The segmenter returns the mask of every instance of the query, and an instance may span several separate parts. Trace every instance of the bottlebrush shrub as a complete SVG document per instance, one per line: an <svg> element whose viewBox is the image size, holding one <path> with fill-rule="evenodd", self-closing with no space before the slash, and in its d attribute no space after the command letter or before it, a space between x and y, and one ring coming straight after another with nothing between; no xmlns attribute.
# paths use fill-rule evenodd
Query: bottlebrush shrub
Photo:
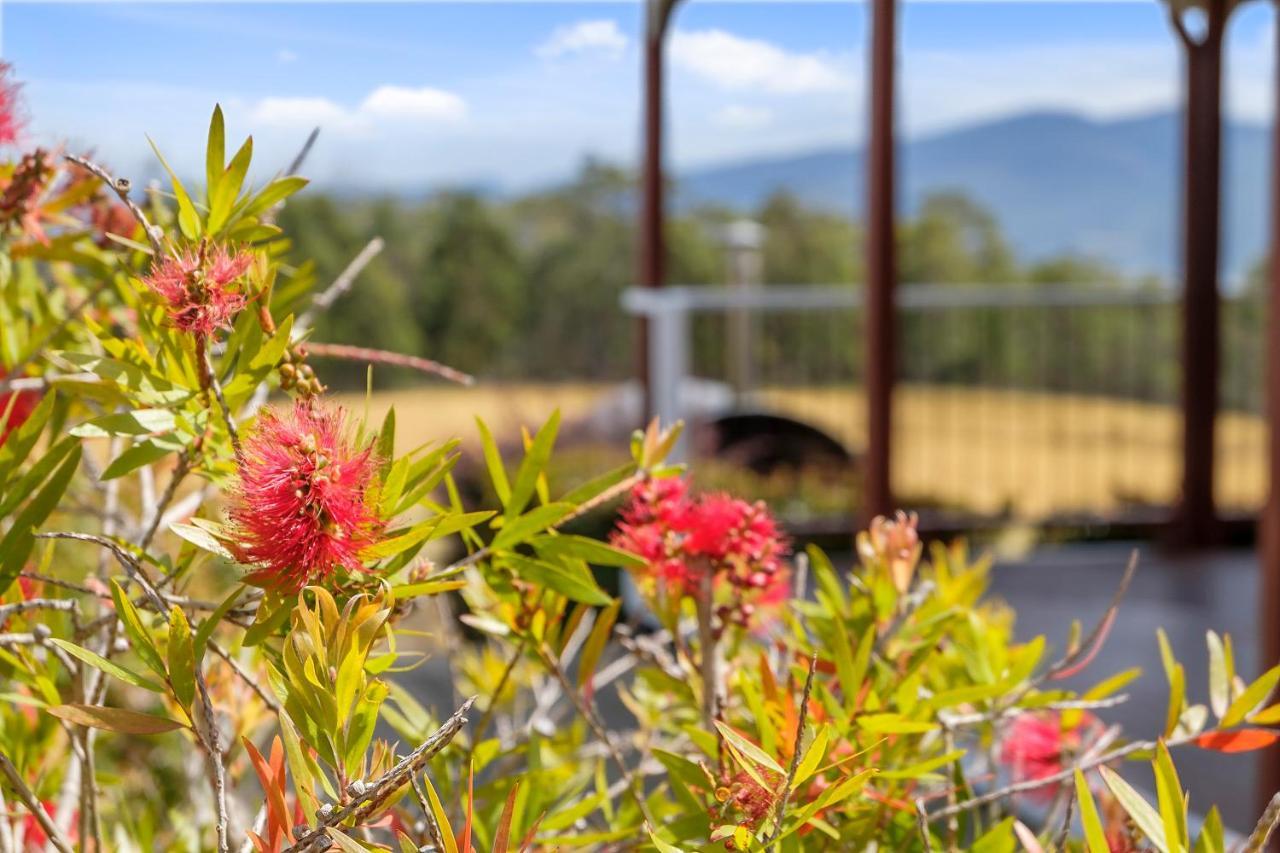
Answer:
<svg viewBox="0 0 1280 853"><path fill-rule="evenodd" d="M309 361L305 331L338 291L316 291L308 267L286 267L273 212L306 182L290 174L248 187L251 142L226 159L222 113L213 112L203 188L179 181L140 196L99 165L51 151L20 151L0 172L0 400L4 403L0 466L0 794L0 850L492 850L568 848L686 850L1189 850L1223 851L1227 840L1217 812L1186 800L1171 756L1181 750L1249 751L1275 742L1280 705L1268 705L1280 668L1251 681L1236 673L1230 638L1209 634L1208 705L1190 701L1183 669L1160 640L1171 695L1164 727L1145 740L1126 740L1104 720L1135 671L1103 677L1082 693L1063 686L1088 668L1114 620L1131 568L1097 627L1055 640L1015 641L1012 612L984 598L989 566L960 547L923 549L911 515L878 520L857 540L856 567L841 573L818 551L797 554L765 506L693 491L685 474L664 464L677 433L654 425L634 437L629 464L560 495L546 478L559 418L526 436L522 458L505 460L482 424L479 444L499 506L464 507L450 474L460 449L453 438L398 456L393 412L376 426L336 407ZM415 693L414 611L436 612L449 690ZM633 575L651 614L629 614L595 582L591 567L619 567ZM573 534L565 526L594 509L621 501L622 519L607 542ZM1272 808L1246 846L1258 851L1276 818ZM1150 763L1123 777L1115 770L1127 758ZM395 355L359 349L362 358L395 362ZM0 139L19 123L0 115Z"/></svg>

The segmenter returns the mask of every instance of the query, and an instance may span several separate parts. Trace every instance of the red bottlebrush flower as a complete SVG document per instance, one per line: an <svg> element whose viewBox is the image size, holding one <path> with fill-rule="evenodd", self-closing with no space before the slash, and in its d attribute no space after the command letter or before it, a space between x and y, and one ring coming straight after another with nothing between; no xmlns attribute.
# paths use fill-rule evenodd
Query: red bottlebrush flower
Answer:
<svg viewBox="0 0 1280 853"><path fill-rule="evenodd" d="M712 820L725 824L735 824L754 832L773 811L778 801L778 791L785 780L780 774L761 768L757 772L770 787L766 787L743 769L728 779L715 791L715 798L718 804L711 812Z"/></svg>
<svg viewBox="0 0 1280 853"><path fill-rule="evenodd" d="M180 329L201 337L209 337L217 328L229 327L231 319L247 304L244 293L231 289L231 285L245 274L253 260L248 252L229 253L223 247L209 248L202 246L198 252L186 252L176 257L168 257L143 280L145 284L168 302L170 320Z"/></svg>
<svg viewBox="0 0 1280 853"><path fill-rule="evenodd" d="M645 579L651 583L660 583L677 596L700 595L707 572L712 572L721 621L750 626L759 607L777 605L787 598L786 540L766 506L761 501L753 504L721 493L691 497L684 479L660 479L638 484L611 540L615 546L638 555L647 562Z"/></svg>
<svg viewBox="0 0 1280 853"><path fill-rule="evenodd" d="M12 80L12 66L8 63L0 62L0 144L11 145L17 142L24 123L20 115L20 96L21 86Z"/></svg>
<svg viewBox="0 0 1280 853"><path fill-rule="evenodd" d="M39 404L41 395L35 391L11 391L0 394L0 419L4 419L4 414L8 411L8 417L0 431L0 447L4 444L12 432L24 424ZM8 375L0 369L0 380Z"/></svg>
<svg viewBox="0 0 1280 853"><path fill-rule="evenodd" d="M234 492L230 515L239 537L238 558L260 567L245 579L262 587L292 592L315 580L325 578L339 567L349 572L364 570L359 554L376 540L383 527L370 502L378 464L371 448L354 448L346 432L342 409L324 409L315 403L299 401L288 415L265 409L244 442L238 462L240 481Z"/></svg>
<svg viewBox="0 0 1280 853"><path fill-rule="evenodd" d="M1056 712L1024 712L1015 717L1005 737L1001 751L1001 762L1008 766L1016 782L1046 779L1062 771L1085 746L1100 727L1098 719L1091 714L1083 713L1078 723L1064 730L1060 715ZM1046 785L1032 793L1038 798L1051 799L1056 793L1058 785Z"/></svg>

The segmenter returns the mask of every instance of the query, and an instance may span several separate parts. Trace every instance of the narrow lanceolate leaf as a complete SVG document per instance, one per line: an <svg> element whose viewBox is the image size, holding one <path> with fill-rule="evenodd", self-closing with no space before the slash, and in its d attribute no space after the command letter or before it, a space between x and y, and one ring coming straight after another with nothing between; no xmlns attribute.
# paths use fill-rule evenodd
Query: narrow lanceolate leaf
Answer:
<svg viewBox="0 0 1280 853"><path fill-rule="evenodd" d="M730 747L744 758L774 772L785 776L786 771L770 756L727 724L717 720L715 726Z"/></svg>
<svg viewBox="0 0 1280 853"><path fill-rule="evenodd" d="M1075 770L1075 787L1081 820L1084 830L1088 853L1110 853L1110 847L1091 792L1082 771Z"/></svg>
<svg viewBox="0 0 1280 853"><path fill-rule="evenodd" d="M122 709L73 703L49 707L48 711L51 715L79 725L125 734L143 735L164 733L184 727L184 723L165 717Z"/></svg>
<svg viewBox="0 0 1280 853"><path fill-rule="evenodd" d="M577 677L577 682L580 687L594 677L596 667L609 639L621 605L621 600L617 600L600 612L580 655Z"/></svg>
<svg viewBox="0 0 1280 853"><path fill-rule="evenodd" d="M1110 768L1103 766L1098 769L1106 785L1138 827L1156 847L1163 851L1167 850L1163 821L1159 813L1127 782Z"/></svg>
<svg viewBox="0 0 1280 853"><path fill-rule="evenodd" d="M17 577L35 545L33 530L43 524L62 498L79 464L82 450L77 444L71 452L37 494L31 499L14 520L12 525L0 543L0 594L4 593Z"/></svg>
<svg viewBox="0 0 1280 853"><path fill-rule="evenodd" d="M1280 664L1266 672L1251 684L1231 703L1221 721L1223 728L1231 727L1243 721L1250 712L1268 698L1280 680Z"/></svg>
<svg viewBox="0 0 1280 853"><path fill-rule="evenodd" d="M505 503L504 515L509 520L514 518L522 512L532 497L539 477L548 464L560 423L560 412L556 409L534 438L519 468L508 499Z"/></svg>
<svg viewBox="0 0 1280 853"><path fill-rule="evenodd" d="M1206 635L1209 658L1209 684L1210 706L1216 718L1221 719L1225 714L1229 705L1230 690L1225 657L1222 641L1215 631L1209 630Z"/></svg>
<svg viewBox="0 0 1280 853"><path fill-rule="evenodd" d="M48 641L77 659L128 684L158 693L166 692L164 686L145 676L105 658L90 650L61 639L54 638Z"/></svg>
<svg viewBox="0 0 1280 853"><path fill-rule="evenodd" d="M112 578L112 595L118 617L123 625L135 651L143 662L156 674L164 678L168 675L166 666L149 632L141 620L139 613L118 582Z"/></svg>
<svg viewBox="0 0 1280 853"><path fill-rule="evenodd" d="M1214 731L1203 734L1193 740L1193 744L1202 748L1225 753L1244 752L1265 748L1280 740L1280 734L1270 730L1258 728L1240 728L1227 731Z"/></svg>
<svg viewBox="0 0 1280 853"><path fill-rule="evenodd" d="M491 853L507 853L509 846L510 835L516 799L519 791L520 783L518 779L510 790L501 813Z"/></svg>
<svg viewBox="0 0 1280 853"><path fill-rule="evenodd" d="M1182 664L1174 663L1170 675L1170 684L1169 699L1164 737L1172 735L1182 714L1185 703L1185 676Z"/></svg>
<svg viewBox="0 0 1280 853"><path fill-rule="evenodd" d="M1159 808L1169 853L1183 853L1186 849L1187 833L1186 808L1179 779L1166 745L1162 740L1157 747L1157 753L1153 765L1155 775Z"/></svg>
<svg viewBox="0 0 1280 853"><path fill-rule="evenodd" d="M483 453L491 480L496 494L500 502L505 505L508 501L510 496L510 489L503 461L500 453L490 431L483 421L477 417L476 421L482 444Z"/></svg>
<svg viewBox="0 0 1280 853"><path fill-rule="evenodd" d="M446 853L458 853L458 848L453 830L449 821L447 814L429 777L424 774L422 778L426 789L432 814L437 824Z"/></svg>
<svg viewBox="0 0 1280 853"><path fill-rule="evenodd" d="M189 624L183 611L175 605L170 611L169 626L168 661L170 683L173 687L175 697L184 708L190 708L195 695L195 660L193 650L193 640Z"/></svg>

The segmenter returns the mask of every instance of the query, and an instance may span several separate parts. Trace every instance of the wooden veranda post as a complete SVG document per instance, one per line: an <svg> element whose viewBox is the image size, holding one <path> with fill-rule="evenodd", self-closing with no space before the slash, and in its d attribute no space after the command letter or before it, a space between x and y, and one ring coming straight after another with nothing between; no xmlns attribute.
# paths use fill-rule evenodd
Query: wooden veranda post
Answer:
<svg viewBox="0 0 1280 853"><path fill-rule="evenodd" d="M875 515L892 511L891 471L892 449L892 401L896 362L895 351L896 327L895 295L896 273L894 118L895 86L895 0L872 0L872 41L870 55L870 107L867 154L867 228L866 343L867 445L863 523Z"/></svg>
<svg viewBox="0 0 1280 853"><path fill-rule="evenodd" d="M1205 0L1194 7L1203 12L1202 25L1193 33L1185 21L1186 4L1170 3L1171 22L1184 48L1186 79L1184 123L1184 173L1181 235L1183 248L1182 361L1183 477L1177 517L1179 544L1199 548L1212 543L1218 534L1214 490L1215 425L1219 395L1220 335L1220 300L1218 277L1220 231L1221 103L1223 38L1232 0Z"/></svg>
<svg viewBox="0 0 1280 853"><path fill-rule="evenodd" d="M1269 242L1269 269L1265 335L1266 343L1264 375L1268 432L1267 464L1268 494L1260 520L1259 538L1260 586L1259 631L1261 647L1259 672L1280 662L1280 26L1275 31L1277 39L1274 53L1276 74L1273 84L1273 120L1271 142L1271 200ZM1280 791L1280 747L1273 747L1262 752L1259 758L1256 804L1260 811L1276 791Z"/></svg>
<svg viewBox="0 0 1280 853"><path fill-rule="evenodd" d="M637 255L638 286L660 288L665 282L665 264L666 256L663 157L664 85L664 40L671 13L678 0L646 0L645 12L643 147ZM653 399L649 369L648 320L642 316L637 321L637 371L643 390L642 423L653 415Z"/></svg>

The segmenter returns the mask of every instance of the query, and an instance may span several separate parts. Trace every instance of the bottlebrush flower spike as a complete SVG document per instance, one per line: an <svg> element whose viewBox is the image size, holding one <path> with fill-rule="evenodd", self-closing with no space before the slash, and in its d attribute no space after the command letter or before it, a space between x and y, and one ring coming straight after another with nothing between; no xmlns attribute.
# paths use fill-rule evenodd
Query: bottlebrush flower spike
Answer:
<svg viewBox="0 0 1280 853"><path fill-rule="evenodd" d="M1008 766L1015 781L1039 780L1054 776L1070 765L1102 728L1097 716L1085 712L1074 726L1064 729L1060 715L1056 712L1023 712L1013 719L1000 752L1001 762ZM1057 791L1057 785L1047 785L1033 793L1037 798L1052 799Z"/></svg>
<svg viewBox="0 0 1280 853"><path fill-rule="evenodd" d="M651 584L661 583L674 596L700 596L707 572L712 573L721 624L755 625L757 610L784 602L790 586L785 561L787 545L771 513L762 502L751 503L722 493L691 497L684 479L655 479L638 484L612 538L613 545L642 557L647 563L644 580Z"/></svg>
<svg viewBox="0 0 1280 853"><path fill-rule="evenodd" d="M252 431L245 438L238 462L240 481L234 492L230 515L238 537L238 559L259 567L246 577L247 582L279 591L294 591L341 568L349 572L362 571L361 551L375 542L385 524L376 514L371 500L378 462L371 448L355 448L346 432L344 412L309 401L299 401L288 415L264 409Z"/></svg>
<svg viewBox="0 0 1280 853"><path fill-rule="evenodd" d="M8 63L0 62L0 144L11 145L17 142L24 123L20 115L20 94L21 86L12 80L12 66Z"/></svg>
<svg viewBox="0 0 1280 853"><path fill-rule="evenodd" d="M229 327L232 319L247 303L243 292L232 289L232 285L246 273L254 258L247 252L229 253L225 248L202 245L198 251L168 257L143 280L148 287L168 302L170 319L177 328L201 337L208 337L218 328Z"/></svg>

